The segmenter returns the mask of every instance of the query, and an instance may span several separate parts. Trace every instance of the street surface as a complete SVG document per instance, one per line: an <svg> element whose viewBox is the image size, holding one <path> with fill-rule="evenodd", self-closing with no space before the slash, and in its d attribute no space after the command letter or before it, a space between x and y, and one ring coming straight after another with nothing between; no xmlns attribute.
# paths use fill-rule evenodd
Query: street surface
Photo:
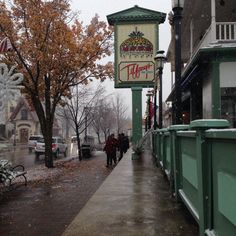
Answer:
<svg viewBox="0 0 236 236"><path fill-rule="evenodd" d="M12 191L4 191L0 188L0 235L3 236L58 236L62 234L65 229L71 222L80 210L99 187L112 170L105 167L106 163L106 157L104 152L95 152L93 157L80 161L76 158L72 159L61 157L61 159L55 161L55 168L50 169L40 167L45 177L41 181L29 181L27 187L18 184ZM10 155L13 161L24 163L30 166L35 164L33 154L28 154L28 150L21 150L18 155L16 153ZM26 168L28 172L28 179L30 180L30 171ZM56 175L48 175L48 172L52 172Z"/></svg>
<svg viewBox="0 0 236 236"><path fill-rule="evenodd" d="M25 187L22 182L16 182L12 190L0 186L0 236L60 236L104 181L114 168L106 168L106 156L104 152L100 151L95 151L93 157L79 161L77 157L71 158L60 157L54 161L54 168L47 169L44 165L43 156L40 164L30 160L34 159L34 154L27 154L28 151L23 148L17 157L15 149L14 155L8 155L16 163L20 161L34 166L30 168L26 168L27 173L28 185ZM174 199L170 197L169 187L161 172L152 165L152 168L147 167L145 172L138 166L134 166L137 162L132 162L126 157L123 161L117 165L109 178L107 193L103 188L104 196L109 196L109 199L103 199L105 204L98 204L103 210L99 212L103 217L107 216L105 212L108 206L114 211L113 207L118 206L118 211L133 208L134 204L134 199L141 201L134 210L135 216L131 221L124 222L122 217L120 227L127 225L138 217L134 222L134 226L141 223L149 225L150 217L148 212L148 221L139 221L144 217L135 213L136 210L141 215L147 211L139 208L144 203L144 199L148 197L147 203L150 208L150 197L154 200L155 204L151 204L150 210L154 212L154 218L157 222L153 225L158 232L162 232L165 234L154 234L167 236L177 235L181 236L198 235L197 226L193 221L188 212L185 212L181 206L177 205ZM126 198L131 189L136 190L139 196L141 188L144 188L144 195L137 199L137 194ZM119 195L125 196L126 202L120 202ZM132 175L136 168L138 174L136 177ZM89 225L92 219L86 218L87 225ZM98 212L95 207L91 214ZM119 226L119 221L113 226ZM145 159L138 161L142 164ZM94 215L92 220L96 219L96 215ZM124 204L128 204L128 206L124 208ZM138 185L134 187L136 181ZM108 234L100 234L100 235L110 235ZM148 191L146 188L148 183ZM105 220L105 224L109 222ZM99 231L95 235L99 235Z"/></svg>

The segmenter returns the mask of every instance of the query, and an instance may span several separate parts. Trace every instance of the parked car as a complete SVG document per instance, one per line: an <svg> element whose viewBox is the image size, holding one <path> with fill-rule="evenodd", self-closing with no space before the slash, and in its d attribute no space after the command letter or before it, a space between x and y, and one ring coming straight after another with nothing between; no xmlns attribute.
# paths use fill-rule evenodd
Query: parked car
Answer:
<svg viewBox="0 0 236 236"><path fill-rule="evenodd" d="M43 136L41 135L31 135L28 140L28 148L29 152L33 152L31 151L34 150L37 142L38 140L43 138Z"/></svg>
<svg viewBox="0 0 236 236"><path fill-rule="evenodd" d="M71 136L71 143L77 143L77 136Z"/></svg>
<svg viewBox="0 0 236 236"><path fill-rule="evenodd" d="M65 158L67 155L67 150L68 148L66 143L64 139L60 137L53 137L52 140L52 151L56 159L60 154L64 154ZM35 153L37 159L40 155L44 155L45 153L45 145L44 138L42 138L38 140L35 147Z"/></svg>
<svg viewBox="0 0 236 236"><path fill-rule="evenodd" d="M93 152L95 148L94 141L95 140L93 136L88 136L88 135L84 138L84 142L81 145L81 149L83 158L87 158L91 157L92 153L92 150Z"/></svg>

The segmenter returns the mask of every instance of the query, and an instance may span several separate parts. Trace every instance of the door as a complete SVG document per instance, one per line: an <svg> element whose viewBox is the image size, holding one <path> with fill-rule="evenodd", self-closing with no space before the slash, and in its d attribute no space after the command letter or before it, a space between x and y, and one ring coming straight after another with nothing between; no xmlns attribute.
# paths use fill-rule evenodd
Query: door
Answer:
<svg viewBox="0 0 236 236"><path fill-rule="evenodd" d="M28 129L24 128L20 129L20 143L27 143L28 142L29 134Z"/></svg>

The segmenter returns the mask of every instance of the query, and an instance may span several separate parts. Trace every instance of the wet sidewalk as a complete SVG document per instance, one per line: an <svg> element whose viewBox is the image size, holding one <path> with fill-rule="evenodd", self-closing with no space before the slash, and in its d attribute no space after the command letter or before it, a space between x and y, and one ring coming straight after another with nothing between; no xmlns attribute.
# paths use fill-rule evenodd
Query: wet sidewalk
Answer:
<svg viewBox="0 0 236 236"><path fill-rule="evenodd" d="M96 192L74 219L62 235L65 236L154 236L193 236L198 235L198 227L192 217L182 204L177 204L170 194L169 185L161 170L153 165L151 155L145 154L138 160L131 160L131 149L118 164Z"/></svg>

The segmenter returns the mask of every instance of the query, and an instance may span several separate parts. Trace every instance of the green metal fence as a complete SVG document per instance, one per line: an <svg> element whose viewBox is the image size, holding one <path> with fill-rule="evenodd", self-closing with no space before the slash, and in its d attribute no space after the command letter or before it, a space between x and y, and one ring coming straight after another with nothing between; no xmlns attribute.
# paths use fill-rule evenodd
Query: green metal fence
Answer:
<svg viewBox="0 0 236 236"><path fill-rule="evenodd" d="M189 125L175 125L165 129L154 131L152 136L153 140L153 152L157 165L161 167L170 180L171 189L177 200L181 201L184 203L199 225L199 231L201 236L206 235L231 236L236 235L236 129L229 129L229 123L225 120L195 120Z"/></svg>
<svg viewBox="0 0 236 236"><path fill-rule="evenodd" d="M209 170L211 173L211 187L212 215L212 222L210 222L214 231L216 235L236 235L236 130L210 130L205 132L206 139L207 143L207 152L211 168Z"/></svg>

